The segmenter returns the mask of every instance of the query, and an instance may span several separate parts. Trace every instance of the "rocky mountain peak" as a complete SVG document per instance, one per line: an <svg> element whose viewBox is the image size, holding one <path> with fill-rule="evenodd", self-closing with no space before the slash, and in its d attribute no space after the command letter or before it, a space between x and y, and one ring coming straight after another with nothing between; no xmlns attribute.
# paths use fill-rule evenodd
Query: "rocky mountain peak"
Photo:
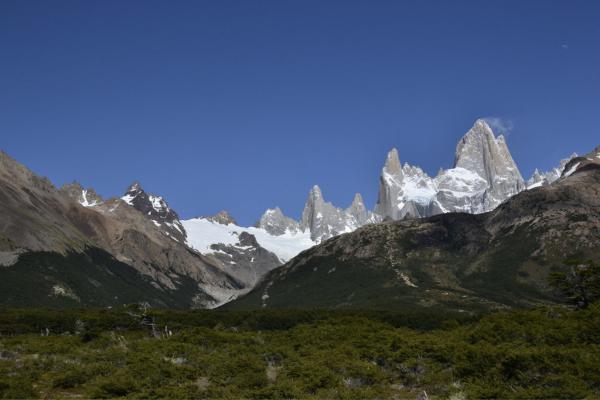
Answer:
<svg viewBox="0 0 600 400"><path fill-rule="evenodd" d="M364 204L364 202L361 194L360 193L356 193L354 196L351 206L365 207Z"/></svg>
<svg viewBox="0 0 600 400"><path fill-rule="evenodd" d="M140 183L136 181L129 185L121 199L130 205L134 206L136 208L134 204L134 200L139 196L141 200L146 201L148 200L148 196L143 189Z"/></svg>
<svg viewBox="0 0 600 400"><path fill-rule="evenodd" d="M295 220L284 215L280 208L276 207L277 208L266 210L255 227L261 228L273 235L279 236L285 234L286 232L297 233L300 229L299 223Z"/></svg>
<svg viewBox="0 0 600 400"><path fill-rule="evenodd" d="M530 179L527 182L527 187L528 189L539 186L543 186L545 183L545 179L544 177L537 168L536 168Z"/></svg>
<svg viewBox="0 0 600 400"><path fill-rule="evenodd" d="M401 165L397 149L393 147L388 153L384 165L383 169L386 173L391 175L400 179L402 178L402 165Z"/></svg>
<svg viewBox="0 0 600 400"><path fill-rule="evenodd" d="M360 193L356 193L352 202L348 209L346 211L348 214L355 218L358 226L365 224L369 218L369 213L365 205L362 197Z"/></svg>
<svg viewBox="0 0 600 400"><path fill-rule="evenodd" d="M75 181L71 183L63 185L60 190L62 192L72 199L76 201L80 204L85 207L91 207L99 205L103 203L102 197L97 194L94 189L91 188L85 189L79 182Z"/></svg>
<svg viewBox="0 0 600 400"><path fill-rule="evenodd" d="M493 137L493 132L487 121L483 118L478 118L474 123L472 130L474 127L476 131L485 132L485 134L491 134Z"/></svg>
<svg viewBox="0 0 600 400"><path fill-rule="evenodd" d="M309 231L312 239L318 242L331 237L350 230L347 225L349 216L344 210L337 208L330 203L325 201L319 187L315 185L310 191L301 217L300 228L303 231Z"/></svg>
<svg viewBox="0 0 600 400"><path fill-rule="evenodd" d="M454 168L460 168L477 174L487 182L488 187L484 194L482 211L491 210L508 198L525 189L525 183L509 151L503 135L496 138L490 126L480 118L458 143L456 151Z"/></svg>
<svg viewBox="0 0 600 400"><path fill-rule="evenodd" d="M216 223L224 225L228 225L230 224L237 225L236 221L227 210L223 210L212 216L206 216L201 218L203 218L213 222Z"/></svg>
<svg viewBox="0 0 600 400"><path fill-rule="evenodd" d="M316 200L322 200L323 198L322 192L319 186L318 185L314 185L311 189L309 193L309 197Z"/></svg>
<svg viewBox="0 0 600 400"><path fill-rule="evenodd" d="M485 179L489 173L486 170L486 157L494 153L498 153L498 142L492 130L486 122L482 119L478 119L471 128L460 140L456 147L454 168L463 168L470 171L475 172Z"/></svg>
<svg viewBox="0 0 600 400"><path fill-rule="evenodd" d="M130 184L126 191L126 193L130 193L130 192L134 193L143 191L143 189L141 185L138 181L135 181L131 184Z"/></svg>
<svg viewBox="0 0 600 400"><path fill-rule="evenodd" d="M183 243L185 241L186 233L182 225L176 212L169 207L163 197L147 193L143 189L139 182L134 182L128 188L126 192L120 199L142 213L153 221L156 226L169 236L174 239Z"/></svg>
<svg viewBox="0 0 600 400"><path fill-rule="evenodd" d="M384 165L381 172L378 199L374 212L385 218L399 219L398 208L399 200L403 194L404 177L403 168L400 162L397 149L393 148L387 155Z"/></svg>

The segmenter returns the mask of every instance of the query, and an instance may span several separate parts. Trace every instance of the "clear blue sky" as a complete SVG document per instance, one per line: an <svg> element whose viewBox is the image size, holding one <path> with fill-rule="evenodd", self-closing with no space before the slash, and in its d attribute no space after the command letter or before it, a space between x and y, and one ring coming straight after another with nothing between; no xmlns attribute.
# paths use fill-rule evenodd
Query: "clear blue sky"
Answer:
<svg viewBox="0 0 600 400"><path fill-rule="evenodd" d="M361 192L371 207L376 200L379 171L389 148L398 147L401 159L421 166L431 174L452 164L456 143L477 117L496 117L512 125L507 144L526 179L536 166L547 170L572 151L583 153L600 144L600 2L594 1L195 1L41 1L1 0L0 5L0 147L38 173L48 176L57 186L75 179L105 196L120 195L131 181L139 180L147 190L160 194L185 218L227 209L244 224L254 223L265 208L278 205L287 213L298 218L310 186L320 184L326 198L341 206L348 206L355 192Z"/></svg>

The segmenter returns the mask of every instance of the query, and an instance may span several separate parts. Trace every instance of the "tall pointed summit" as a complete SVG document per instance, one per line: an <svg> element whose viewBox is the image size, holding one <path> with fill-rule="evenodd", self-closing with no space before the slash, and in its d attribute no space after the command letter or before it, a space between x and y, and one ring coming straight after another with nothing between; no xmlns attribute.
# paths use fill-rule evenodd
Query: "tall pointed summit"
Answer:
<svg viewBox="0 0 600 400"><path fill-rule="evenodd" d="M398 219L399 210L398 205L398 201L401 197L403 193L403 173L397 149L394 148L388 152L380 177L378 200L375 208L375 212L385 218Z"/></svg>
<svg viewBox="0 0 600 400"><path fill-rule="evenodd" d="M315 185L310 191L302 214L300 225L301 230L310 232L312 240L318 242L343 233L352 231L358 227L355 217L351 215L348 211L336 207L331 203L325 201L323 195L319 186Z"/></svg>
<svg viewBox="0 0 600 400"><path fill-rule="evenodd" d="M346 212L350 215L355 218L357 225L362 226L368 221L369 217L369 213L365 205L362 197L360 193L356 193L354 197L353 201L349 207Z"/></svg>
<svg viewBox="0 0 600 400"><path fill-rule="evenodd" d="M375 208L375 213L384 219L391 219L396 220L410 217L415 218L427 216L431 214L430 209L431 202L435 194L435 187L432 179L423 170L418 167L407 164L401 165L397 151L394 147L388 154L383 168L380 177L378 201Z"/></svg>
<svg viewBox="0 0 600 400"><path fill-rule="evenodd" d="M508 149L504 136L500 135L496 138L492 130L485 120L479 118L473 126L458 143L455 158L455 168L462 168L477 174L486 181L488 186L483 199L483 211L491 210L508 198L525 189L525 183Z"/></svg>
<svg viewBox="0 0 600 400"><path fill-rule="evenodd" d="M402 166L400 161L398 152L396 148L392 148L388 153L383 169L388 173L393 176L398 176L401 180L402 176Z"/></svg>

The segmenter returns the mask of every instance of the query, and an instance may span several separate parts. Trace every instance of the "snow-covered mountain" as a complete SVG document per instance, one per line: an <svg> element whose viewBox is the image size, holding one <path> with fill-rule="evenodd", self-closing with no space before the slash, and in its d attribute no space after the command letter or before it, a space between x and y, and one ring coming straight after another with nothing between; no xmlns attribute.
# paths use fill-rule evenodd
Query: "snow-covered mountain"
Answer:
<svg viewBox="0 0 600 400"><path fill-rule="evenodd" d="M543 174L536 172L529 182L525 183L502 135L496 136L487 122L479 118L471 128L459 141L456 148L454 166L449 169L441 169L435 177L431 177L419 167L401 163L397 149L392 149L387 155L379 180L378 202L372 212L367 209L359 193L347 209L337 207L324 199L321 189L316 185L310 190L300 221L285 216L279 208L267 209L256 226L275 236L287 234L295 235L301 232L308 232L315 244L334 236L352 231L363 225L380 222L385 219L399 220L406 218L418 218L451 212L480 213L490 211L509 198L526 189L553 182L559 178L565 166L571 158L563 160L557 168Z"/></svg>
<svg viewBox="0 0 600 400"><path fill-rule="evenodd" d="M350 207L345 209L337 207L324 199L321 189L315 185L310 191L300 221L285 216L279 208L267 210L256 225L272 235L281 235L286 233L309 232L312 240L317 243L340 234L350 232L366 224L379 222L385 219L399 220L406 218L418 218L450 212L482 213L493 209L503 202L526 188L525 183L509 151L503 135L496 137L489 125L483 119L479 119L461 139L456 148L454 166L448 170L441 169L436 177L431 177L419 167L401 163L398 152L395 148L388 153L380 175L378 202L372 212L367 209L360 194L356 195Z"/></svg>
<svg viewBox="0 0 600 400"><path fill-rule="evenodd" d="M480 118L459 142L456 149L454 167L447 170L441 170L436 177L432 178L419 168L407 164L401 166L397 150L393 149L389 152L381 174L378 202L374 211L384 218L395 219L427 217L432 215L449 212L481 213L491 210L502 202L525 188L521 175L507 147L503 136L496 137L487 123Z"/></svg>

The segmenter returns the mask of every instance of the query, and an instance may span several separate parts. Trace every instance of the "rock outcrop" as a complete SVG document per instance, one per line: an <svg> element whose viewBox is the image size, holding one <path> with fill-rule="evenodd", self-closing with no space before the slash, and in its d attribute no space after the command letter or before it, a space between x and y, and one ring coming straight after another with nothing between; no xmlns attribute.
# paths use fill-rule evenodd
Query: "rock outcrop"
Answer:
<svg viewBox="0 0 600 400"><path fill-rule="evenodd" d="M102 197L97 194L93 188L86 189L82 187L80 183L75 181L70 184L66 184L62 186L60 190L68 196L80 204L85 207L91 207L96 206L102 203L103 201Z"/></svg>
<svg viewBox="0 0 600 400"><path fill-rule="evenodd" d="M279 236L288 233L294 234L300 231L300 223L292 218L285 216L279 207L266 210L265 212L255 226L264 230L273 235Z"/></svg>
<svg viewBox="0 0 600 400"><path fill-rule="evenodd" d="M223 210L212 216L208 216L200 217L208 220L215 223L226 225L230 224L237 225L237 223L235 219L230 215L228 211L224 210Z"/></svg>
<svg viewBox="0 0 600 400"><path fill-rule="evenodd" d="M176 212L169 207L163 197L151 194L145 192L139 182L134 182L129 187L121 198L123 201L151 219L166 235L181 243L185 243L186 233Z"/></svg>

